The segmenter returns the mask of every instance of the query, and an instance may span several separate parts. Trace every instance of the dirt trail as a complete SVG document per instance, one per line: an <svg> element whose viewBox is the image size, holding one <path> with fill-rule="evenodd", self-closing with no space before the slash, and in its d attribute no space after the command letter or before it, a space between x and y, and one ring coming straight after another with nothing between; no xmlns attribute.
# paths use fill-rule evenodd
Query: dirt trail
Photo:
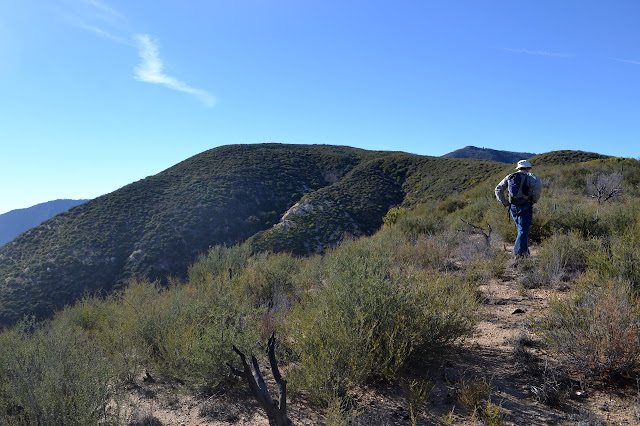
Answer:
<svg viewBox="0 0 640 426"><path fill-rule="evenodd" d="M491 402L499 406L507 423L527 425L541 425L556 424L566 418L565 413L558 413L548 407L533 400L530 389L531 383L516 364L514 356L514 348L518 339L526 339L533 341L527 331L528 318L532 313L543 311L551 294L549 290L541 289L529 290L523 295L519 290L514 275L507 275L503 280L493 279L478 288L485 298L484 317L477 326L476 331L453 360L444 374L456 379L454 383L445 383L455 386L484 378L491 384ZM528 348L537 355L542 355L534 348Z"/></svg>
<svg viewBox="0 0 640 426"><path fill-rule="evenodd" d="M538 359L542 369L545 365L546 355L536 344L535 336L530 335L528 324L532 315L543 315L551 298L567 294L544 288L520 290L517 282L518 266L512 264L502 279L493 279L479 287L479 291L486 299L484 305L484 317L479 323L474 334L463 346L443 370L432 396L432 410L425 424L438 424L447 413L443 408L450 410L455 402L456 388L460 388L462 383L484 378L491 383L491 402L501 407L502 417L507 425L563 425L640 424L640 394L637 389L618 390L614 395L604 390L588 390L575 388L569 393L568 398L560 408L554 408L536 401L532 392L532 386L540 386L543 379L526 373L525 368L519 363L513 351L522 342L528 343L527 351ZM455 412L460 413L453 424L481 424L461 408L456 406Z"/></svg>

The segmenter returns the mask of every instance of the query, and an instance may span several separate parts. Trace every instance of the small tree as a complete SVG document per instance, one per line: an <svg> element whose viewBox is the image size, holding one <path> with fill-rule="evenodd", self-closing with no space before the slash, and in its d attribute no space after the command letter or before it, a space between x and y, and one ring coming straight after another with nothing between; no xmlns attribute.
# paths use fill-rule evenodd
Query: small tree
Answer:
<svg viewBox="0 0 640 426"><path fill-rule="evenodd" d="M622 191L622 174L619 172L612 172L608 173L598 172L590 176L587 183L589 194L590 192L592 198L596 198L599 204L600 202L615 199Z"/></svg>

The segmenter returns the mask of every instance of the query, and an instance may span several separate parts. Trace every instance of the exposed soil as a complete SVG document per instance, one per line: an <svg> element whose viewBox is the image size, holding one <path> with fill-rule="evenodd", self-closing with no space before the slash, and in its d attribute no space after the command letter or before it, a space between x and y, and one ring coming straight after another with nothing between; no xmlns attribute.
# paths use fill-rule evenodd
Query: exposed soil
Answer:
<svg viewBox="0 0 640 426"><path fill-rule="evenodd" d="M416 423L422 425L450 424L461 425L491 424L481 409L465 408L460 402L462 393L470 391L474 384L482 385L490 391L489 400L498 407L505 425L640 425L640 393L637 382L617 384L613 387L582 388L579 383L559 376L556 381L562 384L560 404L556 407L537 402L534 391L544 385L544 370L552 371L553 364L528 329L528 319L533 315L543 314L551 297L566 294L549 289L519 290L517 282L518 266L511 265L502 279L493 279L480 287L479 291L485 299L483 317L474 334L453 353L441 360L441 365L419 378L431 380L433 389ZM267 418L246 389L246 385L240 381L230 394L201 400L181 394L178 389L155 383L140 382L138 387L132 390L129 411L141 426L145 418L156 418L164 425L268 425ZM411 420L404 387L399 384L388 385L360 389L353 397L358 406L350 425L411 425ZM322 410L294 396L289 402L289 417L298 425L324 424Z"/></svg>

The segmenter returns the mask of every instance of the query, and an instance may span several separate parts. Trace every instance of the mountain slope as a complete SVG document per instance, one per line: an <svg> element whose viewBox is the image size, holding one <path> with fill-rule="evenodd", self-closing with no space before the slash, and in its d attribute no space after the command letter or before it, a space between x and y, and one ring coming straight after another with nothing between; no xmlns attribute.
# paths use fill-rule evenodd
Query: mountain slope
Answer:
<svg viewBox="0 0 640 426"><path fill-rule="evenodd" d="M89 200L83 200L60 199L57 200L41 203L31 207L22 209L16 209L0 215L0 246L1 246L12 240L22 233L53 217L58 214L66 211L71 208L81 204Z"/></svg>
<svg viewBox="0 0 640 426"><path fill-rule="evenodd" d="M373 234L382 224L382 220L391 206L411 206L432 200L439 201L454 192L459 192L503 170L504 166L500 163L472 160L425 157L402 153L389 153L384 156L357 165L341 181L309 194L284 215L280 223L270 229L258 233L251 239L253 246L263 250L288 251L298 254L319 253L327 247L340 242L345 235L359 236Z"/></svg>
<svg viewBox="0 0 640 426"><path fill-rule="evenodd" d="M505 163L516 163L522 159L527 159L536 155L536 154L524 152L516 152L497 150L485 148L479 148L472 146L468 146L466 147L441 156L444 158L457 158L478 159L487 160Z"/></svg>
<svg viewBox="0 0 640 426"><path fill-rule="evenodd" d="M595 160L611 158L610 156L589 152L569 150L559 150L534 156L531 160L532 165L536 166L553 165L560 165L585 162Z"/></svg>
<svg viewBox="0 0 640 426"><path fill-rule="evenodd" d="M0 248L0 323L11 324L27 313L46 317L56 309L79 298L87 291L110 291L123 285L131 276L163 280L168 276L184 277L188 266L212 245L221 244L231 245L254 236L255 248L293 251L300 254L322 251L325 247L341 240L345 234L368 235L376 231L389 207L432 199L440 199L502 169L499 163L426 157L402 153L366 151L347 147L328 146L264 144L224 146L199 154L165 171L88 202L41 224ZM301 206L312 205L312 215L295 214L288 210L298 201ZM273 228L288 211L283 223Z"/></svg>

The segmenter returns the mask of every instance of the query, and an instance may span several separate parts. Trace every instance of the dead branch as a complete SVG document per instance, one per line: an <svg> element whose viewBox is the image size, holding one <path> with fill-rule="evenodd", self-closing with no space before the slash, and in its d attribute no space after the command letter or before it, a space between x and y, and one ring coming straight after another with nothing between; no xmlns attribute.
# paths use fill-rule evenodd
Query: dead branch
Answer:
<svg viewBox="0 0 640 426"><path fill-rule="evenodd" d="M239 355L243 365L243 371L234 368L231 364L227 363L233 374L245 378L253 395L267 414L270 426L293 426L293 422L287 417L286 388L287 382L282 377L278 368L275 353L275 334L272 334L268 341L268 347L267 352L273 375L276 382L279 388L279 394L277 402L272 399L269 393L265 383L256 358L252 356L253 371L248 363L245 356L237 347L233 346L233 350Z"/></svg>
<svg viewBox="0 0 640 426"><path fill-rule="evenodd" d="M467 224L475 233L478 233L484 236L487 246L491 245L490 244L490 239L492 230L491 226L487 222L487 230L479 226L473 224L469 222L462 219L460 219L463 223Z"/></svg>

